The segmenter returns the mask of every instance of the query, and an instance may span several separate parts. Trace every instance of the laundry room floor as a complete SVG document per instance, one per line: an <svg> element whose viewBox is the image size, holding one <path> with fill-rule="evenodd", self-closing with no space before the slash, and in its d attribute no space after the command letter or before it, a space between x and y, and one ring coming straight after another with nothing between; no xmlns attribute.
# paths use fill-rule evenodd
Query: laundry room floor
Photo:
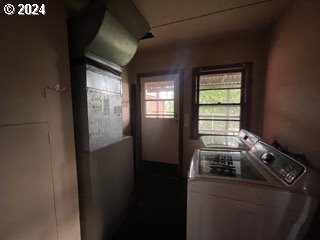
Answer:
<svg viewBox="0 0 320 240"><path fill-rule="evenodd" d="M183 179L172 178L145 174L136 175L135 188L136 195L135 196L136 201L135 206L128 217L118 229L112 240L129 240L137 239L142 240L146 239L151 240L186 240L186 217L187 181Z"/></svg>

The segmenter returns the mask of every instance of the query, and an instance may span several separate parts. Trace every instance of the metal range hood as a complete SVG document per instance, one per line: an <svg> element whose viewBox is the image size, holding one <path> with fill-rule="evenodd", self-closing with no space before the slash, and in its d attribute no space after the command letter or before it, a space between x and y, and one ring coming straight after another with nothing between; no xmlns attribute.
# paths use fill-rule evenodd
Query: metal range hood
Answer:
<svg viewBox="0 0 320 240"><path fill-rule="evenodd" d="M133 58L138 46L138 42L150 29L149 23L145 20L131 0L112 0L108 1L90 3L68 19L69 46L71 58L74 61L84 57L98 61L100 60L110 62L121 67L125 66Z"/></svg>

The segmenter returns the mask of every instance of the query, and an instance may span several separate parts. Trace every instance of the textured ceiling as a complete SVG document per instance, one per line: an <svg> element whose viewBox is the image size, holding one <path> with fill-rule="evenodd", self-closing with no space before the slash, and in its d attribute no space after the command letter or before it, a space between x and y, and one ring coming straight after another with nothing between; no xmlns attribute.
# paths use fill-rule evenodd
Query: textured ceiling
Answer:
<svg viewBox="0 0 320 240"><path fill-rule="evenodd" d="M235 0L133 0L139 10L149 23L153 34L154 38L144 40L140 42L140 49L149 49L193 42L202 39L241 31L262 29L274 23L276 20L289 5L293 0Z"/></svg>

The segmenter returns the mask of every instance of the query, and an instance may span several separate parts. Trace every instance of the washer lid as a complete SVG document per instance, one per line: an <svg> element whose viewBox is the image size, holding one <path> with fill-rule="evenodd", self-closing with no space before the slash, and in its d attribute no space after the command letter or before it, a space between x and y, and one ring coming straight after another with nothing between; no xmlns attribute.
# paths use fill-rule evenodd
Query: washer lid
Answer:
<svg viewBox="0 0 320 240"><path fill-rule="evenodd" d="M236 149L249 149L249 148L245 143L241 142L237 136L202 136L200 139L200 146L203 148L210 148L221 149L225 148Z"/></svg>
<svg viewBox="0 0 320 240"><path fill-rule="evenodd" d="M189 173L189 181L199 180L200 181L226 181L233 182L233 184L242 183L254 184L277 187L283 187L283 184L270 174L256 162L254 158L249 155L247 151L233 150L207 150L203 149L195 151L191 163Z"/></svg>
<svg viewBox="0 0 320 240"><path fill-rule="evenodd" d="M233 178L237 178L249 180L260 181L267 181L259 172L250 162L247 155L240 151L209 151L199 150L199 174L207 176L219 176Z"/></svg>
<svg viewBox="0 0 320 240"><path fill-rule="evenodd" d="M248 150L252 148L259 140L259 137L258 137L252 133L247 131L243 129L241 129L236 137L231 135L227 136L215 135L209 135L200 137L200 148L221 149L231 149L238 150L236 149L244 150Z"/></svg>

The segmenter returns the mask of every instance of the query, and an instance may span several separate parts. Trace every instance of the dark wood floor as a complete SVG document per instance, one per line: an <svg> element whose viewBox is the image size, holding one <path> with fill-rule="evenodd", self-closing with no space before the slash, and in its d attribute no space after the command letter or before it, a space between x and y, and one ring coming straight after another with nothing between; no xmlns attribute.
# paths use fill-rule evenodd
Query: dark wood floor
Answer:
<svg viewBox="0 0 320 240"><path fill-rule="evenodd" d="M186 202L187 190L186 192L187 183L185 179L181 179L142 174L141 175L136 176L135 185L136 200L135 202L135 206L128 217L120 227L112 239L113 240L186 240ZM303 239L308 240L316 240L320 239L320 232L319 228L320 218L320 209L319 207L316 216L313 220L308 235Z"/></svg>
<svg viewBox="0 0 320 240"><path fill-rule="evenodd" d="M186 236L186 188L187 184L185 179L181 179L142 174L141 174L136 177L135 185L136 203L130 215L120 227L113 238L113 240L128 240L137 239L142 240L146 239L151 240L185 240Z"/></svg>

